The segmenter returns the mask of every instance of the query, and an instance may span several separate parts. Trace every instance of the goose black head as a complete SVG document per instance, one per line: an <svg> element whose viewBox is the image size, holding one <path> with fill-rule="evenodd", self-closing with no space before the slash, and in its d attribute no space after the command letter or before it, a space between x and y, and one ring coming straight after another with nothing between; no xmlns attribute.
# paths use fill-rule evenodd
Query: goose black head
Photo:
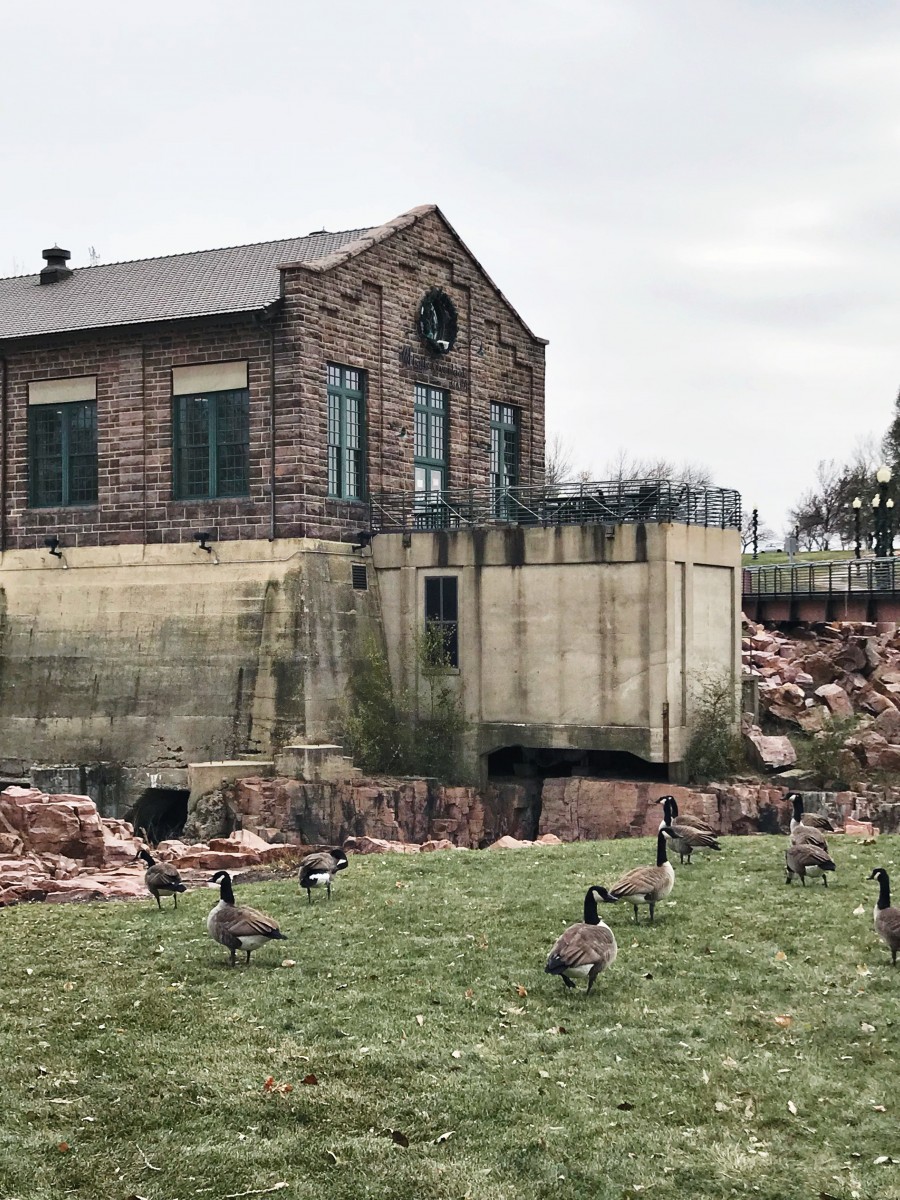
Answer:
<svg viewBox="0 0 900 1200"><path fill-rule="evenodd" d="M142 847L138 851L135 857L134 861L142 860L149 866L155 865L155 861L146 848Z"/></svg>
<svg viewBox="0 0 900 1200"><path fill-rule="evenodd" d="M872 870L871 874L867 877L867 881L876 880L880 881L884 878L887 878L887 872L885 868L881 867L877 867Z"/></svg>
<svg viewBox="0 0 900 1200"><path fill-rule="evenodd" d="M346 852L340 848L335 848L330 851L331 856L335 861L337 870L342 870L348 868L348 858Z"/></svg>
<svg viewBox="0 0 900 1200"><path fill-rule="evenodd" d="M216 871L206 885L211 888L226 884L230 888L232 883L231 875L225 870Z"/></svg>

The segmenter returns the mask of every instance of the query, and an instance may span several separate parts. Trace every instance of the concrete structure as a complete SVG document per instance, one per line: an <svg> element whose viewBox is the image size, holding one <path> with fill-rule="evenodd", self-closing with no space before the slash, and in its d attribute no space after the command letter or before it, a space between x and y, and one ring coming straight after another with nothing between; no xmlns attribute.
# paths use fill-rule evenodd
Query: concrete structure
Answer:
<svg viewBox="0 0 900 1200"><path fill-rule="evenodd" d="M486 773L486 757L502 750L521 750L511 761L520 768L535 751L574 751L569 762L589 766L625 760L611 756L629 754L649 764L676 764L683 756L689 733L694 684L710 673L739 689L740 617L739 537L736 530L652 523L575 525L538 528L515 526L467 531L378 536L373 546L391 671L413 691L425 687L417 677L415 637L423 626L425 580L449 576L459 580L458 688L472 727L468 761Z"/></svg>

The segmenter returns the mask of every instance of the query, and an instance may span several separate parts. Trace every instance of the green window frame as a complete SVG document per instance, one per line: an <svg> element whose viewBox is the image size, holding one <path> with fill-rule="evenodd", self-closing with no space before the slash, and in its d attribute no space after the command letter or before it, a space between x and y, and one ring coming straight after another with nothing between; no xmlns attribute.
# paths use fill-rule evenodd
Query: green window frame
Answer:
<svg viewBox="0 0 900 1200"><path fill-rule="evenodd" d="M173 396L173 497L179 500L202 500L249 495L249 388Z"/></svg>
<svg viewBox="0 0 900 1200"><path fill-rule="evenodd" d="M98 498L97 405L94 400L56 405L34 405L28 413L29 463L29 497L31 506L37 508L95 505Z"/></svg>
<svg viewBox="0 0 900 1200"><path fill-rule="evenodd" d="M366 373L360 369L330 363L326 365L327 383L327 491L330 498L345 500L363 500L365 495L365 411Z"/></svg>
<svg viewBox="0 0 900 1200"><path fill-rule="evenodd" d="M424 615L426 627L440 633L446 667L459 668L458 582L458 576L429 576L424 579Z"/></svg>
<svg viewBox="0 0 900 1200"><path fill-rule="evenodd" d="M447 482L447 466L449 393L442 389L416 383L414 397L414 459L415 491L420 492L435 492L443 490Z"/></svg>
<svg viewBox="0 0 900 1200"><path fill-rule="evenodd" d="M492 488L503 490L518 486L519 480L519 410L513 405L492 402L490 407L491 457L490 469Z"/></svg>

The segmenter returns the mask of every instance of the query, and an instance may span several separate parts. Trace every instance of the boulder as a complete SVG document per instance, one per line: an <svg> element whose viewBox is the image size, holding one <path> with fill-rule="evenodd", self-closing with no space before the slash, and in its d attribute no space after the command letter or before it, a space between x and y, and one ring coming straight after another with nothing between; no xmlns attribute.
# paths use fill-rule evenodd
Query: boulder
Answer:
<svg viewBox="0 0 900 1200"><path fill-rule="evenodd" d="M344 847L360 854L385 853L418 853L420 849L420 844L407 843L372 837L366 835L358 838L349 838L345 840Z"/></svg>
<svg viewBox="0 0 900 1200"><path fill-rule="evenodd" d="M544 833L536 839L535 844L540 845L559 845L563 844L561 839L552 833Z"/></svg>
<svg viewBox="0 0 900 1200"><path fill-rule="evenodd" d="M530 841L517 839L508 835L504 835L489 846L489 850L526 848L535 845Z"/></svg>
<svg viewBox="0 0 900 1200"><path fill-rule="evenodd" d="M900 711L891 704L876 716L872 726L875 731L880 734L891 744L900 744Z"/></svg>
<svg viewBox="0 0 900 1200"><path fill-rule="evenodd" d="M801 661L802 669L811 676L815 684L819 686L833 682L840 675L840 670L835 666L830 657L820 651L804 657Z"/></svg>
<svg viewBox="0 0 900 1200"><path fill-rule="evenodd" d="M441 851L446 850L451 850L455 848L453 842L446 838L442 838L423 842L420 847L420 851L424 853Z"/></svg>
<svg viewBox="0 0 900 1200"><path fill-rule="evenodd" d="M900 772L900 746L888 745L879 753L878 758L877 765L880 770L892 772Z"/></svg>
<svg viewBox="0 0 900 1200"><path fill-rule="evenodd" d="M869 688L857 701L858 706L863 708L872 713L877 715L887 710L896 708L891 699L871 688Z"/></svg>
<svg viewBox="0 0 900 1200"><path fill-rule="evenodd" d="M750 732L744 735L744 745L749 759L760 769L767 772L775 772L793 767L797 760L796 752L788 737L777 735L765 735L755 726Z"/></svg>
<svg viewBox="0 0 900 1200"><path fill-rule="evenodd" d="M818 687L814 694L824 701L834 716L841 718L851 718L855 714L847 692L839 684L830 683Z"/></svg>

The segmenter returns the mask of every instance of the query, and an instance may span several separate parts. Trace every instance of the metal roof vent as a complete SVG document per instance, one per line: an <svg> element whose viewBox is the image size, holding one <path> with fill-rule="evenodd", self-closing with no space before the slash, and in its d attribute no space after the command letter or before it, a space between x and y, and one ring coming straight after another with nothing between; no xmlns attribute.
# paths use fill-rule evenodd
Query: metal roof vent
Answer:
<svg viewBox="0 0 900 1200"><path fill-rule="evenodd" d="M66 265L71 256L70 252L57 246L41 251L47 263L40 273L40 281L41 285L55 283L72 275L73 271Z"/></svg>
<svg viewBox="0 0 900 1200"><path fill-rule="evenodd" d="M351 567L352 587L356 590L368 590L367 568L365 564L352 563Z"/></svg>

